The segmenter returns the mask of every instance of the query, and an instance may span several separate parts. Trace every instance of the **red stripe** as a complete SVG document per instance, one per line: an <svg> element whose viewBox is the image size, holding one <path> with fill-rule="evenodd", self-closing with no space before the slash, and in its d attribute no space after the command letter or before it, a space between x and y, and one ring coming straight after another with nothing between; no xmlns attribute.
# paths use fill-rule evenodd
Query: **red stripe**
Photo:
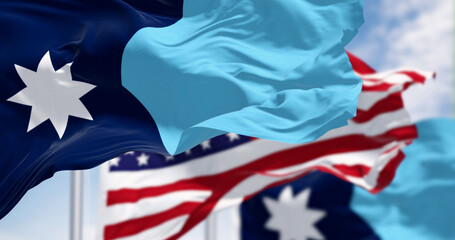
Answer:
<svg viewBox="0 0 455 240"><path fill-rule="evenodd" d="M164 222L183 215L189 214L194 211L194 209L202 203L186 202L166 211L160 212L160 213L143 217L122 222L115 224L105 226L104 231L104 240L110 240L118 238L125 237L137 234L141 232L159 225Z"/></svg>
<svg viewBox="0 0 455 240"><path fill-rule="evenodd" d="M416 72L412 71L401 71L396 73L403 74L404 74L411 78L413 81L414 82L420 83L423 84L425 82L426 78L426 77Z"/></svg>
<svg viewBox="0 0 455 240"><path fill-rule="evenodd" d="M140 199L158 196L171 192L181 191L186 190L212 190L206 186L190 181L184 180L178 182L162 186L160 186L141 188L139 192L138 189L124 189L108 191L107 206L109 206L121 203L133 203L139 201Z"/></svg>
<svg viewBox="0 0 455 240"><path fill-rule="evenodd" d="M375 70L359 58L352 54L346 51L346 52L353 67L353 70L359 73L364 74L371 74L376 72Z"/></svg>
<svg viewBox="0 0 455 240"><path fill-rule="evenodd" d="M366 111L358 109L357 112L357 116L351 120L357 123L364 123L369 121L375 117L381 114L388 112L397 111L395 110L403 109L404 107L403 101L401 96L401 92L396 92L379 101L377 101L371 108Z"/></svg>
<svg viewBox="0 0 455 240"><path fill-rule="evenodd" d="M365 176L368 175L369 172L371 168L367 166L363 165L356 165L350 166L342 164L337 164L333 165L333 169L334 168L341 172L345 175L354 177L358 177L360 178Z"/></svg>

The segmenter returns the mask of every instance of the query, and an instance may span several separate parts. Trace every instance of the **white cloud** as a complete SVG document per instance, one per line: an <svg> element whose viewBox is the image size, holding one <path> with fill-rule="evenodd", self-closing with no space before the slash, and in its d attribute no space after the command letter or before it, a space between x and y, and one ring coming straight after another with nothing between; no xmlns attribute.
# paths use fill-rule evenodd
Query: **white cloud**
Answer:
<svg viewBox="0 0 455 240"><path fill-rule="evenodd" d="M421 12L421 10L432 8L438 0L408 0L399 2L395 0L382 0L382 4L381 11L382 15L388 18L400 18L408 14L417 12ZM438 2L444 2L444 0Z"/></svg>
<svg viewBox="0 0 455 240"><path fill-rule="evenodd" d="M436 81L428 83L424 86L412 87L405 95L405 103L415 121L427 118L441 116L452 117L452 94L453 36L453 1L443 0L410 0L404 1L384 0L377 4L377 19L371 19L375 23L367 25L368 29L360 29L366 32L364 38L353 47L353 52L363 57L379 59L380 70L402 67L412 67L436 72L438 76ZM365 2L366 6L371 3ZM367 15L365 20L369 20Z"/></svg>

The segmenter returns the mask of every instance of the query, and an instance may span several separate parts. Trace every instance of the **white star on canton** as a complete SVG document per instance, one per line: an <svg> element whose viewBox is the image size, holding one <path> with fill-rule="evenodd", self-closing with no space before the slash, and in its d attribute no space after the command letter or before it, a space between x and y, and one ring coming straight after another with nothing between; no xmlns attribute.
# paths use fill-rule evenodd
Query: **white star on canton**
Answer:
<svg viewBox="0 0 455 240"><path fill-rule="evenodd" d="M174 156L170 155L171 156L165 156L166 163L168 161L173 161L175 159Z"/></svg>
<svg viewBox="0 0 455 240"><path fill-rule="evenodd" d="M122 160L118 157L115 158L109 161L109 165L112 166L119 166L119 161Z"/></svg>
<svg viewBox="0 0 455 240"><path fill-rule="evenodd" d="M210 141L211 140L207 140L205 141L200 144L202 148L202 150L206 150L211 148Z"/></svg>
<svg viewBox="0 0 455 240"><path fill-rule="evenodd" d="M191 149L189 149L185 151L186 156L187 155L190 155L191 153Z"/></svg>
<svg viewBox="0 0 455 240"><path fill-rule="evenodd" d="M227 133L226 135L229 139L230 142L232 142L236 140L239 140L240 138L240 136L238 134L234 133Z"/></svg>
<svg viewBox="0 0 455 240"><path fill-rule="evenodd" d="M27 133L48 119L51 121L58 134L59 138L62 138L67 126L69 116L73 116L89 120L93 120L93 118L80 100L80 98L97 86L86 83L72 80L71 71L71 63L67 64L60 69L55 71L51 61L49 51L43 57L39 63L36 72L18 65L14 65L18 74L26 86L25 88L7 100L9 101L29 106L32 106Z"/></svg>
<svg viewBox="0 0 455 240"><path fill-rule="evenodd" d="M130 152L126 152L125 155L133 155L136 153L133 151L128 151Z"/></svg>
<svg viewBox="0 0 455 240"><path fill-rule="evenodd" d="M147 154L143 153L138 157L136 158L138 162L138 166L147 165L148 165L148 161L149 157Z"/></svg>
<svg viewBox="0 0 455 240"><path fill-rule="evenodd" d="M293 195L292 188L288 185L280 194L277 201L271 198L265 197L263 201L272 217L266 222L265 228L279 232L280 240L292 240L297 239L301 240L308 239L313 239L321 240L325 239L315 226L316 223L325 216L325 211L309 209L307 206L311 191L307 189L298 194L294 199Z"/></svg>

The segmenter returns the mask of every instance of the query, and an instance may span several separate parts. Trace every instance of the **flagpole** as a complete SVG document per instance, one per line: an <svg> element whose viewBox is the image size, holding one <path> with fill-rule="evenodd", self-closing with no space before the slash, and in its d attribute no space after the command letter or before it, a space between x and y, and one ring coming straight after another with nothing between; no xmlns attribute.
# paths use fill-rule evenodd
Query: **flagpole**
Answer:
<svg viewBox="0 0 455 240"><path fill-rule="evenodd" d="M70 211L70 240L82 240L82 187L83 183L82 178L82 171L72 171L71 176Z"/></svg>
<svg viewBox="0 0 455 240"><path fill-rule="evenodd" d="M206 221L206 235L205 239L208 240L215 240L216 238L216 212L215 214L214 212L210 214Z"/></svg>

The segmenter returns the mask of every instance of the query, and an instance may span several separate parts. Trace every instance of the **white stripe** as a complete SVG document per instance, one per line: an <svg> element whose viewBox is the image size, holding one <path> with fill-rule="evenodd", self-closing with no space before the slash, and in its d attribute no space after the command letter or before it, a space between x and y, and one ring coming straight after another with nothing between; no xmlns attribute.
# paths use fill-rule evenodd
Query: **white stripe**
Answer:
<svg viewBox="0 0 455 240"><path fill-rule="evenodd" d="M412 78L405 74L393 72L384 72L380 73L363 75L361 77L363 81L363 85L368 86L374 86L383 83L393 84L400 85L404 84L404 83L412 81ZM378 80L376 79L380 79L380 81L375 81L373 80ZM383 78L379 77L377 76L383 76Z"/></svg>
<svg viewBox="0 0 455 240"><path fill-rule="evenodd" d="M376 91L364 92L366 91L360 93L357 108L361 110L366 111L370 109L374 104L381 100L386 98L394 93L402 91L404 86L402 85L394 85L386 91L380 91L374 92Z"/></svg>
<svg viewBox="0 0 455 240"><path fill-rule="evenodd" d="M108 207L103 216L101 220L104 222L104 225L109 225L129 220L143 217L165 211L177 206L185 202L202 202L211 195L210 191L195 191L179 191L171 192L167 194L155 197L141 199L141 200L135 203L128 203L116 204Z"/></svg>
<svg viewBox="0 0 455 240"><path fill-rule="evenodd" d="M402 84L411 81L411 78L405 74L398 72L414 72L426 78L424 79L429 79L433 78L434 74L434 72L422 71L415 69L404 68L400 68L400 69L393 70L380 72L371 74L361 74L357 72L355 72L363 81L363 82L367 84L372 83L371 79L375 79L380 81L373 81L377 83Z"/></svg>
<svg viewBox="0 0 455 240"><path fill-rule="evenodd" d="M373 136L382 134L392 129L404 127L412 125L410 117L406 110L400 109L395 111L384 113L377 116L369 121L362 123L356 123L352 121L348 121L348 125L347 126L331 130L315 141L311 143L319 142L323 140L331 139L343 136L355 134L361 134L367 136Z"/></svg>
<svg viewBox="0 0 455 240"><path fill-rule="evenodd" d="M146 230L137 234L127 237L121 238L116 239L118 240L152 240L165 239L177 233L183 228L184 224L188 218L189 216L190 215L186 215L179 217L175 218L157 226Z"/></svg>
<svg viewBox="0 0 455 240"><path fill-rule="evenodd" d="M126 188L139 188L164 185L186 179L202 176L214 175L243 165L276 152L294 148L301 146L306 144L291 144L271 141L262 139L240 145L234 149L230 149L201 158L192 160L188 162L165 168L139 171L134 174L127 172L111 172L107 184L106 188L112 190ZM376 135L381 134L391 129L410 125L411 121L406 111L401 109L397 111L382 114L367 122L359 124L349 121L348 126L332 130L327 133L313 143L328 139L351 134L357 134Z"/></svg>
<svg viewBox="0 0 455 240"><path fill-rule="evenodd" d="M370 108L378 101L385 98L393 93L399 92L403 90L404 85L402 84L414 81L410 77L406 75L401 73L396 72L401 71L414 72L425 77L425 79L433 79L434 75L434 72L421 71L413 69L400 69L398 70L390 71L372 74L361 74L356 72L357 75L362 78L364 86L372 86L377 85L383 83L396 84L390 88L386 91L362 91L359 96L358 109L364 110L368 110ZM369 79L377 79L380 81L372 81Z"/></svg>
<svg viewBox="0 0 455 240"><path fill-rule="evenodd" d="M276 170L268 171L267 174L280 175L285 175L299 171L303 171L316 166L323 166L330 167L336 164L341 164L349 166L358 165L362 165L370 167L377 166L377 164L380 160L381 155L387 150L398 145L398 142L392 142L383 147L371 150L360 151L356 151L334 154L327 155L323 157L312 159L310 161L289 167L283 168Z"/></svg>

